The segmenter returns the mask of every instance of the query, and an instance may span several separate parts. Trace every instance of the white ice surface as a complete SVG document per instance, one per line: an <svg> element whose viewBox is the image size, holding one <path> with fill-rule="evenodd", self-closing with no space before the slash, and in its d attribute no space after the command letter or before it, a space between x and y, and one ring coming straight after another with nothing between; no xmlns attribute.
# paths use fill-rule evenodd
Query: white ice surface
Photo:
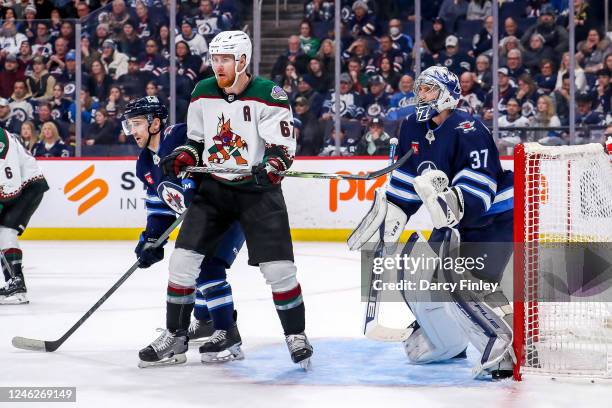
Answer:
<svg viewBox="0 0 612 408"><path fill-rule="evenodd" d="M164 325L167 260L147 270L139 270L55 353L40 353L14 349L9 342L16 335L54 341L77 320L134 262L133 242L22 242L30 305L0 306L0 386L77 386L77 403L0 403L0 406L83 407L203 407L373 407L484 407L488 408L525 407L609 407L612 400L612 383L530 378L521 383L506 381L498 383L470 380L470 361L414 367L407 362L400 344L378 343L363 338L361 331L363 305L360 301L359 254L348 252L342 244L295 243L296 262L306 305L307 331L315 349L312 372L303 373L290 362L269 290L258 270L246 265L246 251L242 251L229 275L238 312L246 360L221 366L202 366L197 350L190 350L186 365L143 370L137 367L137 352L156 337L154 329ZM173 247L171 242L166 249L167 256ZM475 351L469 350L471 359L476 358Z"/></svg>

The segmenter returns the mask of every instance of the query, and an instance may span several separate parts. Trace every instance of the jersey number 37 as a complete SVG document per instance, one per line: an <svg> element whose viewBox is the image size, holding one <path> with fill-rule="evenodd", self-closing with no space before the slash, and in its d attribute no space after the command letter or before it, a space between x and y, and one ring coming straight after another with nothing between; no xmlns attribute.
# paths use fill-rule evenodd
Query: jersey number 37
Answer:
<svg viewBox="0 0 612 408"><path fill-rule="evenodd" d="M470 154L470 158L472 159L472 163L471 165L473 169L478 169L482 167L487 168L488 153L488 149L482 149L484 150L476 151L471 151Z"/></svg>

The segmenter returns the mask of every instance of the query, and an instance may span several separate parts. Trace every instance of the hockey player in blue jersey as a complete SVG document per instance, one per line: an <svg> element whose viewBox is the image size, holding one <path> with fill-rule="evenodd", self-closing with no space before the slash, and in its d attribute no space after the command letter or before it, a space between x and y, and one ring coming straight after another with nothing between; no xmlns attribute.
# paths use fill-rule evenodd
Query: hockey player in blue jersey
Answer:
<svg viewBox="0 0 612 408"><path fill-rule="evenodd" d="M182 212L189 204L195 182L191 180L184 187L179 180L165 177L158 166L160 159L185 142L187 137L186 124L177 124L173 126L165 127L168 114L166 107L155 97L145 97L130 102L126 107L122 123L124 132L134 137L137 144L142 150L136 164L136 176L144 183L146 194L147 225L141 235L135 251L141 268L147 268L164 258L164 246L155 248L149 246L175 221L177 212ZM205 259L201 265L201 269L196 288L179 288L169 285L167 301L170 307L193 308L195 319L191 323L185 337L190 343L201 343L212 335L214 331L234 324L235 316L231 287L226 281L226 269L230 267L244 242L244 236L239 225L235 224L222 237L214 257ZM176 353L159 358L168 335L167 329L158 339L140 352L140 367L185 362L184 353ZM162 197L169 193L174 194L174 203L171 207ZM167 321L167 325L170 330L178 323Z"/></svg>
<svg viewBox="0 0 612 408"><path fill-rule="evenodd" d="M486 262L484 268L470 271L471 276L488 283L499 283L512 251L513 211L513 172L503 170L492 135L480 121L464 111L456 109L461 93L458 77L445 67L431 67L422 72L415 83L417 99L416 112L404 120L400 128L398 156L402 156L412 149L413 154L405 164L393 172L385 194L381 196L348 241L352 249L361 248L382 226L384 243L396 243L408 220L423 204L427 210L434 226L429 242L432 248L436 248L435 242L454 241L457 234L461 240L461 257L479 257L487 251L492 262ZM458 291L448 295L449 302L423 301L422 293L416 302L409 294L406 299L416 320L411 326L412 332L403 345L411 362L419 364L441 361L463 355L469 341L483 354L474 372L475 377L506 377L512 374L513 361L512 344L512 308L500 289L488 291ZM459 280L461 275L444 271L443 275L446 280ZM385 219L368 223L384 207ZM431 274L432 279L441 279L438 275Z"/></svg>

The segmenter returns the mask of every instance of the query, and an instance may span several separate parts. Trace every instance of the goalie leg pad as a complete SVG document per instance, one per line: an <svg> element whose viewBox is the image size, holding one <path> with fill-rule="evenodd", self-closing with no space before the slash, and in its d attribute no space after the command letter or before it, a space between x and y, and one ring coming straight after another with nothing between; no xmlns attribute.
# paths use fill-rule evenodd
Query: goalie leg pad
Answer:
<svg viewBox="0 0 612 408"><path fill-rule="evenodd" d="M457 323L461 326L472 343L482 354L479 364L474 369L474 377L478 378L489 373L494 370L512 370L512 364L515 359L512 348L513 333L512 326L512 310L507 299L501 290L484 292L477 292L470 290L456 290L451 294L456 306L452 309L455 313ZM469 279L466 273L461 275L445 269L443 274L446 281L458 283L459 279ZM449 253L455 254L458 246L458 232L453 229Z"/></svg>
<svg viewBox="0 0 612 408"><path fill-rule="evenodd" d="M451 303L441 302L420 302L413 312L417 321L421 327L414 331L407 340L403 342L406 354L411 362L417 364L424 364L443 361L453 358L466 349L469 341L461 327L456 321L452 308L456 307Z"/></svg>
<svg viewBox="0 0 612 408"><path fill-rule="evenodd" d="M380 237L379 233L384 222L383 238L385 244L393 244L398 242L407 222L407 216L401 208L394 204L387 201L386 195L383 189L380 188L375 191L375 196L372 207L364 217L356 229L352 233L347 242L350 250L357 250L363 247L366 243L371 242L375 246L380 241Z"/></svg>
<svg viewBox="0 0 612 408"><path fill-rule="evenodd" d="M434 302L430 291L404 291L404 298L415 317L420 327L412 333L408 339L403 342L406 354L412 363L423 364L442 361L452 358L462 352L467 347L468 339L461 327L457 324L451 298L440 298L439 292ZM418 239L414 245L407 245L402 254L406 254L417 259L434 259L438 257L422 235L418 233ZM407 275L400 271L399 276L402 280L406 275L406 280L415 282L418 287L420 281L424 280L428 282L434 282L437 269L433 267L428 269L424 267Z"/></svg>

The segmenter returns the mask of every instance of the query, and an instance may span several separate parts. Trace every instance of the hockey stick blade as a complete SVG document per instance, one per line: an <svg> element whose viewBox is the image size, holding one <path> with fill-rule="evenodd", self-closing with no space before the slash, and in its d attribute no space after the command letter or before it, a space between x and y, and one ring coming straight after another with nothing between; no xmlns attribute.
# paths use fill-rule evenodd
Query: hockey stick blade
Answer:
<svg viewBox="0 0 612 408"><path fill-rule="evenodd" d="M274 173L285 177L322 179L347 180L373 180L391 172L400 167L409 159L413 152L411 148L405 155L392 164L382 169L364 174L348 174L326 173L311 172L289 171L280 171ZM239 169L212 167L187 167L185 171L196 173L221 174L234 174L247 176L252 175L250 169Z"/></svg>
<svg viewBox="0 0 612 408"><path fill-rule="evenodd" d="M372 326L366 331L365 336L369 339L378 341L389 342L401 342L407 339L412 334L413 329L410 327L404 329L398 328L392 328L379 325Z"/></svg>
<svg viewBox="0 0 612 408"><path fill-rule="evenodd" d="M17 348L26 350L37 351L54 352L105 302L139 267L139 260L137 260L105 294L67 331L58 339L54 341L46 341L26 338L17 336L12 339L12 345ZM158 247L163 244L174 230L184 219L188 211L184 211L151 246Z"/></svg>
<svg viewBox="0 0 612 408"><path fill-rule="evenodd" d="M34 351L47 351L46 342L44 341L17 336L12 338L12 345L17 348L20 349Z"/></svg>

